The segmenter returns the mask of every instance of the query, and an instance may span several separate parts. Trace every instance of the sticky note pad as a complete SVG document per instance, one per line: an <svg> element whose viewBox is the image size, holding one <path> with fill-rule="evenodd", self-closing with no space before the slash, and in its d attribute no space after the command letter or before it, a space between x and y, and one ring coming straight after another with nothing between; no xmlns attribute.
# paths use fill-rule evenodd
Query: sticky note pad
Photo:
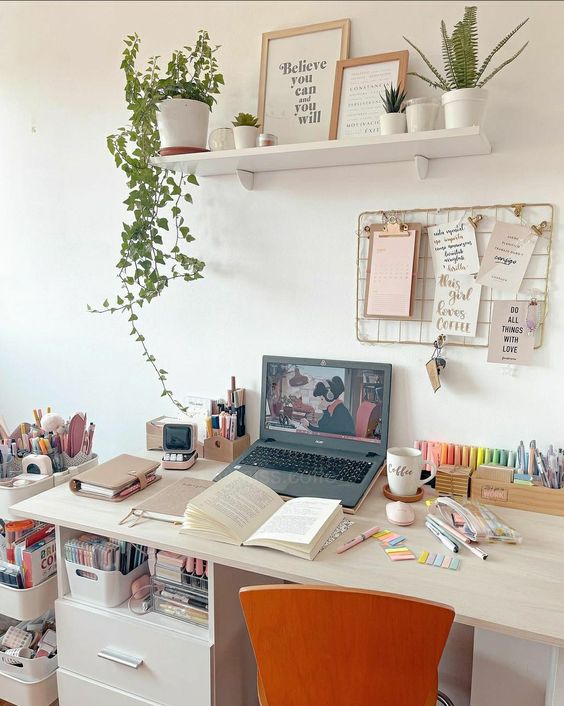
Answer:
<svg viewBox="0 0 564 706"><path fill-rule="evenodd" d="M426 562L426 564L431 565L433 565L436 557L436 553L431 553L433 552L429 553Z"/></svg>
<svg viewBox="0 0 564 706"><path fill-rule="evenodd" d="M395 561L411 560L415 560L416 558L415 554L407 547L388 547L384 549L384 550L390 560Z"/></svg>
<svg viewBox="0 0 564 706"><path fill-rule="evenodd" d="M422 564L426 563L426 561L429 555L429 552L427 551L423 551L420 556L418 560L419 563Z"/></svg>
<svg viewBox="0 0 564 706"><path fill-rule="evenodd" d="M449 556L445 556L441 566L443 568L449 568L450 562L451 564L451 559Z"/></svg>
<svg viewBox="0 0 564 706"><path fill-rule="evenodd" d="M401 543L405 541L407 539L403 536L398 536L393 539L387 541L388 544L394 546Z"/></svg>
<svg viewBox="0 0 564 706"><path fill-rule="evenodd" d="M437 554L434 562L434 566L438 566L437 567L441 566L444 559L444 555Z"/></svg>
<svg viewBox="0 0 564 706"><path fill-rule="evenodd" d="M458 557L453 557L449 568L452 570L456 570L459 568L460 560Z"/></svg>

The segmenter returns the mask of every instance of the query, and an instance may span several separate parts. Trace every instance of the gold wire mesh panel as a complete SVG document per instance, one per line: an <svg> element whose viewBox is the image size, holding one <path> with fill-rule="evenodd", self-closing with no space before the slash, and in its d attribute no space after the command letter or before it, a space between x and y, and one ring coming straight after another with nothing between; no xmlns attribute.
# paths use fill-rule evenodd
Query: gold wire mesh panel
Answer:
<svg viewBox="0 0 564 706"><path fill-rule="evenodd" d="M555 221L553 205L544 203L526 204L499 204L487 206L455 207L390 211L371 211L361 213L358 220L357 249L356 335L360 342L369 344L384 343L430 344L437 338L438 332L432 329L432 312L435 289L435 280L427 231L427 227L457 222L462 218L482 216L476 224L476 235L479 258L482 259L496 221L532 226L543 225L518 295L515 299L525 301L535 296L540 306L540 324L536 332L535 349L543 345L545 321L548 311L548 281ZM376 224L382 224L395 219L403 223L420 223L422 227L413 315L406 320L367 318L364 314L369 251L369 226ZM476 337L447 336L448 344L472 347L484 347L488 345L491 326L493 302L497 300L512 299L510 295L482 286Z"/></svg>

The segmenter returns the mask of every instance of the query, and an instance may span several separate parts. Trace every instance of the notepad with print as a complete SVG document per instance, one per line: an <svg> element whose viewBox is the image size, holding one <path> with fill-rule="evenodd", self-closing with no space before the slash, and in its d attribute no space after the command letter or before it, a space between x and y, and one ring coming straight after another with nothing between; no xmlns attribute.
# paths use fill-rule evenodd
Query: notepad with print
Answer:
<svg viewBox="0 0 564 706"><path fill-rule="evenodd" d="M365 317L403 319L412 316L416 281L419 238L420 228L419 224L409 224L405 232L388 232L380 226L370 226L370 241L365 298Z"/></svg>

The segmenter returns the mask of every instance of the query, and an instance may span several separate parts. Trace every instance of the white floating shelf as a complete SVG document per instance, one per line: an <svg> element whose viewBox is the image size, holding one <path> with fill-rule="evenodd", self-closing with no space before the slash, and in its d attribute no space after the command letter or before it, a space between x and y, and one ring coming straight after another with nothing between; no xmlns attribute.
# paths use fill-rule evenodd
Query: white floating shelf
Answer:
<svg viewBox="0 0 564 706"><path fill-rule="evenodd" d="M249 190L253 188L254 174L264 172L370 164L390 162L414 161L419 179L424 179L427 174L429 160L434 159L490 154L491 146L484 132L478 126L468 128L446 129L417 133L326 141L234 150L206 152L153 158L153 164L171 170L203 177L230 174L237 174L242 185Z"/></svg>

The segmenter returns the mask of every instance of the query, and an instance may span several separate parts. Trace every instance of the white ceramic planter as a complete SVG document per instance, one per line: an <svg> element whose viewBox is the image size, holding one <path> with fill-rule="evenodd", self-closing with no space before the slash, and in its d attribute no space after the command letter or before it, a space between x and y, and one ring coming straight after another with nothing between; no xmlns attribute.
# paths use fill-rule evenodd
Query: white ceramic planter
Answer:
<svg viewBox="0 0 564 706"><path fill-rule="evenodd" d="M488 93L486 89L480 88L467 88L465 89L459 89L447 92L442 95L442 104L444 108L445 120L445 127L449 129L476 126L482 125L487 101Z"/></svg>
<svg viewBox="0 0 564 706"><path fill-rule="evenodd" d="M256 141L259 133L257 127L249 126L235 126L233 129L235 144L235 149L243 149L257 146L256 145Z"/></svg>
<svg viewBox="0 0 564 706"><path fill-rule="evenodd" d="M157 113L157 121L161 142L161 148L177 148L181 147L205 149L206 147L210 108L206 103L189 99L171 98L159 103Z"/></svg>
<svg viewBox="0 0 564 706"><path fill-rule="evenodd" d="M386 135L406 133L406 118L405 113L385 113L380 116L379 120L380 126L380 135Z"/></svg>

